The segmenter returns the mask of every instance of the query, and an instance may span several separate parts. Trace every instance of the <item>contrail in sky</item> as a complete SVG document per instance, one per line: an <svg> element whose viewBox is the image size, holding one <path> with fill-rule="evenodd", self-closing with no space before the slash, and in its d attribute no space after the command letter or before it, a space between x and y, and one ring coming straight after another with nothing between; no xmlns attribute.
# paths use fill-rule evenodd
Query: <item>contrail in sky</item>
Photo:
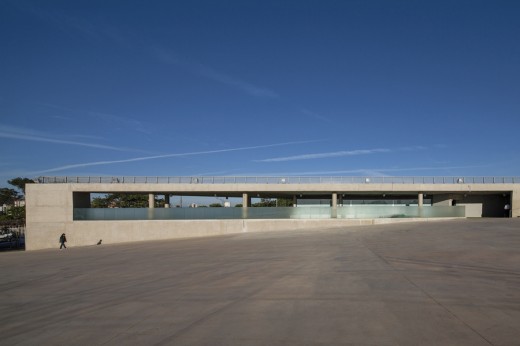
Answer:
<svg viewBox="0 0 520 346"><path fill-rule="evenodd" d="M324 153L306 154L284 157L271 158L259 160L254 160L257 162L282 162L287 161L306 160L327 158L348 156L365 155L373 154L378 153L386 153L398 151L407 151L422 150L427 148L420 146L414 147L409 147L393 149L386 148L366 149L343 151L330 152Z"/></svg>
<svg viewBox="0 0 520 346"><path fill-rule="evenodd" d="M341 151L324 153L310 154L305 154L293 156L272 158L260 160L255 160L258 162L281 162L286 161L305 160L326 158L347 156L364 155L378 153L386 153L392 151L389 149L380 148L382 149L353 150L347 151Z"/></svg>
<svg viewBox="0 0 520 346"><path fill-rule="evenodd" d="M269 98L274 99L279 98L279 94L268 88L258 86L231 75L214 69L206 65L185 61L186 59L182 60L175 56L169 51L161 47L153 47L152 51L157 59L164 63L178 66L188 70L192 73L205 77L225 85L227 85L242 91L252 96Z"/></svg>
<svg viewBox="0 0 520 346"><path fill-rule="evenodd" d="M68 165L45 170L41 171L33 172L35 174L47 173L69 169L74 168L103 165L141 161L177 157L181 157L199 155L211 154L228 152L249 150L258 149L281 146L317 142L316 140L312 141L302 141L279 143L264 145L244 147L214 150L193 152L169 154L150 156L119 160L107 161L103 161L84 163Z"/></svg>
<svg viewBox="0 0 520 346"><path fill-rule="evenodd" d="M76 141L65 140L61 139L49 138L47 134L37 133L31 130L27 129L13 127L0 125L0 138L7 138L31 141L52 143L59 144L63 144L81 146L94 148L101 149L113 150L118 151L139 151L134 149L117 147L93 143L80 142Z"/></svg>
<svg viewBox="0 0 520 346"><path fill-rule="evenodd" d="M312 171L288 172L284 172L256 173L258 172L237 174L235 176L308 176L326 176L348 174L358 174L362 176L386 176L385 172L401 172L427 170L444 170L476 168L490 167L492 165L469 165L467 166L442 166L434 167L436 166L426 167L427 166L419 167L395 168L365 168L345 170Z"/></svg>

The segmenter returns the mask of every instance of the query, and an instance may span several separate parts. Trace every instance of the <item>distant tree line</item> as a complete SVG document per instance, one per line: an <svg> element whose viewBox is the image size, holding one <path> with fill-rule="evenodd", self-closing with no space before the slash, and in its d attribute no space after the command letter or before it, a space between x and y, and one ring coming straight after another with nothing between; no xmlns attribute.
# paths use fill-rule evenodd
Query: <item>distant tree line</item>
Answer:
<svg viewBox="0 0 520 346"><path fill-rule="evenodd" d="M148 195L142 194L113 193L109 193L102 197L94 197L90 205L94 208L148 208ZM161 206L161 204L156 198L156 206ZM164 200L158 200L162 202L162 206L164 206Z"/></svg>
<svg viewBox="0 0 520 346"><path fill-rule="evenodd" d="M148 194L113 193L110 193L105 195L93 198L91 204L92 208L148 208ZM292 206L293 202L292 199L286 199L282 198L274 199L269 199L263 198L260 202L252 204L252 207L277 207ZM155 207L164 207L165 203L165 199L156 197L155 200ZM222 203L212 203L207 207L223 207ZM242 207L242 204L238 204L234 207ZM206 207L208 206L200 205L197 207Z"/></svg>

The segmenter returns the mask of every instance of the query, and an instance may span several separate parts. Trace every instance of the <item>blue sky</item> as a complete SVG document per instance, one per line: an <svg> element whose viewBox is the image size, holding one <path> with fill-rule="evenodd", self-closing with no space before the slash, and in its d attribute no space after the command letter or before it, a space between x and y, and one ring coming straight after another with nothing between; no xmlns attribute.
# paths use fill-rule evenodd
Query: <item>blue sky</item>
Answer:
<svg viewBox="0 0 520 346"><path fill-rule="evenodd" d="M518 157L520 117L520 1L385 1L105 1L47 1L1 0L0 11L0 186L13 177L72 176L316 175L393 176L519 176L520 161Z"/></svg>

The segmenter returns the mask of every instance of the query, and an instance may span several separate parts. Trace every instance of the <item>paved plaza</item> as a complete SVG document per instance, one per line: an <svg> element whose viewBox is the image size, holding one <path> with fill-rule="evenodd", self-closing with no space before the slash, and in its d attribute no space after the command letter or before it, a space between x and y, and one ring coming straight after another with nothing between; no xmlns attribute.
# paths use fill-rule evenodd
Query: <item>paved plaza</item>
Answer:
<svg viewBox="0 0 520 346"><path fill-rule="evenodd" d="M252 233L202 238L58 249L48 250L0 253L1 278L0 283L0 344L5 345L472 345L520 345L520 219L469 219L465 220L363 226L315 231L295 231Z"/></svg>

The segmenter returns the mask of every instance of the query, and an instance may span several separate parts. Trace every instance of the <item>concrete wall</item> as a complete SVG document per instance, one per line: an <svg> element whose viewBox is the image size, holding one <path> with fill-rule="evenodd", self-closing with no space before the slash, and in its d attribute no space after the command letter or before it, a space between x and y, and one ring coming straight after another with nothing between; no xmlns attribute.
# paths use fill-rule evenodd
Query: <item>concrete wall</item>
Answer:
<svg viewBox="0 0 520 346"><path fill-rule="evenodd" d="M61 227L56 224L32 224L29 232L31 236L26 243L26 250L33 250L55 248L59 248L58 240L61 233L66 233L68 241L66 245L71 247L95 245L100 240L105 244L186 238L233 234L248 232L264 232L288 230L321 230L329 228L342 228L352 226L380 224L384 223L440 220L436 219L355 219L298 220L294 219L282 220L155 220L149 221L145 220L129 221L79 221L62 223Z"/></svg>
<svg viewBox="0 0 520 346"><path fill-rule="evenodd" d="M50 243L58 244L58 238L61 233L66 232L69 225L72 224L73 206L72 199L73 197L70 185L66 184L50 184L46 185L30 184L26 184L26 230L25 234L26 250L53 247Z"/></svg>
<svg viewBox="0 0 520 346"><path fill-rule="evenodd" d="M436 195L432 196L432 204L435 206L451 206L453 202L454 196L450 194L438 194L440 195Z"/></svg>
<svg viewBox="0 0 520 346"><path fill-rule="evenodd" d="M513 192L511 194L511 213L512 217L520 217L520 190L516 189L518 190L513 190Z"/></svg>
<svg viewBox="0 0 520 346"><path fill-rule="evenodd" d="M482 212L483 208L482 203L457 203L458 206L464 206L465 208L465 213L466 217L482 217Z"/></svg>

